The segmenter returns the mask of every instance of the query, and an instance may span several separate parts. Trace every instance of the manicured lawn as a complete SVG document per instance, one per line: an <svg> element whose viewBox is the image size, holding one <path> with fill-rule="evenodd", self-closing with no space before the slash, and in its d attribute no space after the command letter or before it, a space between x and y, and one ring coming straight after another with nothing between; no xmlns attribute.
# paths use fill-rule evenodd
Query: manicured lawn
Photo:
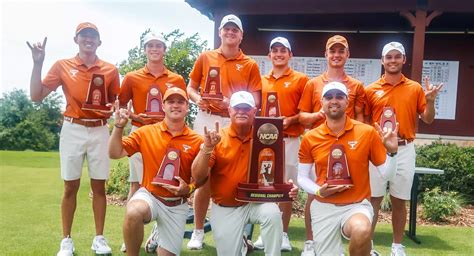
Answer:
<svg viewBox="0 0 474 256"><path fill-rule="evenodd" d="M61 236L60 207L63 185L60 175L59 166L59 157L57 152L16 152L0 151L0 255L55 255L58 249ZM406 238L405 243L408 255L474 255L474 247L472 241L474 237L474 228L460 228L425 226L418 226L417 235L422 242L419 246ZM75 255L91 255L90 244L94 234L94 227L91 206L91 201L88 195L90 190L87 172L85 167L78 199L78 205L74 222L72 236L74 240L76 249ZM119 250L122 240L121 228L124 211L122 207L114 206L108 206L106 219L105 234L112 248L115 255L121 254ZM282 255L300 255L304 240L304 225L302 219L294 218L290 224L290 237L293 247L293 251ZM391 242L391 225L382 223L377 228L375 243L377 249L384 255L388 255ZM200 251L189 251L184 248L181 255L216 255L215 248L211 233L207 233L204 250ZM257 237L259 231L257 226L253 237ZM146 228L146 237L151 228L150 224ZM260 250L252 255L265 255ZM185 239L183 243L183 249L189 240ZM148 255L142 251L142 255Z"/></svg>

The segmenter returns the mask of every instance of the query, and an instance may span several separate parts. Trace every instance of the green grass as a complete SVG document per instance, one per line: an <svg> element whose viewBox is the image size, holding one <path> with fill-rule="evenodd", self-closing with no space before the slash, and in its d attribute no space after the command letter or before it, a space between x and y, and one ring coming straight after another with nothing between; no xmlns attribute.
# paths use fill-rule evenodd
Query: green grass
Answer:
<svg viewBox="0 0 474 256"><path fill-rule="evenodd" d="M61 237L60 205L63 188L63 183L60 177L59 164L59 157L57 152L18 152L0 151L0 255L54 255L58 250ZM409 255L474 255L474 247L471 241L474 237L474 228L461 228L426 226L418 226L417 235L422 242L419 246L405 237L404 243ZM91 255L90 244L94 234L94 226L90 199L88 195L90 188L86 169L84 169L82 182L78 197L78 205L74 221L72 235L75 241L76 255ZM108 205L105 229L105 235L109 241L115 255L121 255L119 249L122 242L122 234L121 229L124 211L122 207ZM290 237L293 247L293 251L281 255L300 255L304 240L304 225L302 219L293 218L290 224ZM375 242L376 248L384 255L388 255L391 242L391 224L380 223L377 227ZM216 255L212 233L207 233L205 239L206 244L203 251L190 251L185 249L188 239L184 239L182 255ZM151 229L151 225L146 225L146 237ZM252 255L265 255L260 250ZM256 226L254 240L258 234L259 230ZM142 251L141 255L148 255ZM193 228L188 224L188 229Z"/></svg>

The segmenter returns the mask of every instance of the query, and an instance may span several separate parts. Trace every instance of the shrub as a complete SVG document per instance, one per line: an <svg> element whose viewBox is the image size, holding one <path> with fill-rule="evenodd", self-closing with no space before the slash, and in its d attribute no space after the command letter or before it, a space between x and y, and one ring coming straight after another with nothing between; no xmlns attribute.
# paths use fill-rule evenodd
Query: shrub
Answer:
<svg viewBox="0 0 474 256"><path fill-rule="evenodd" d="M434 188L434 189L427 191L423 194L423 200L422 204L423 206L422 213L422 217L436 222L442 221L446 220L446 217L453 216L459 212L461 208L463 203L463 199L459 196L457 192L450 191L450 192L445 191L441 191L439 187Z"/></svg>
<svg viewBox="0 0 474 256"><path fill-rule="evenodd" d="M119 199L125 200L127 198L129 190L129 184L128 180L129 174L129 170L128 161L126 162L118 162L118 164L111 169L109 178L106 183L106 194L111 195L115 195L119 197Z"/></svg>
<svg viewBox="0 0 474 256"><path fill-rule="evenodd" d="M417 148L417 155L416 166L435 168L444 170L444 175L423 175L420 180L420 190L423 191L432 189L439 186L442 191L455 191L464 196L469 203L474 203L474 147L460 147L454 144L444 144L440 142L433 142L432 144L423 146Z"/></svg>

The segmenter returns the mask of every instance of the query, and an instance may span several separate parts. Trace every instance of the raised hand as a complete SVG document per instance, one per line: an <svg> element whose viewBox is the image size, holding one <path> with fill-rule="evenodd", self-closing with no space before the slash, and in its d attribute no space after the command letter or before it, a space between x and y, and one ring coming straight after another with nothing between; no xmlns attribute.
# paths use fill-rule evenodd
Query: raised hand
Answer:
<svg viewBox="0 0 474 256"><path fill-rule="evenodd" d="M424 80L425 88L425 93L426 101L429 102L434 102L439 92L442 88L443 87L443 83L437 84L439 85L434 85L430 84L429 80L429 76L425 76Z"/></svg>
<svg viewBox="0 0 474 256"><path fill-rule="evenodd" d="M220 142L221 138L219 132L219 122L216 121L215 124L215 130L208 130L206 125L205 127L204 125L204 145L209 149L213 148Z"/></svg>
<svg viewBox="0 0 474 256"><path fill-rule="evenodd" d="M127 123L131 113L131 103L130 101L126 109L120 108L119 100L116 100L115 103L115 125L120 127L124 127Z"/></svg>
<svg viewBox="0 0 474 256"><path fill-rule="evenodd" d="M390 128L383 127L385 128L382 130L379 124L375 122L375 127L385 147L389 153L393 153L398 151L398 135L399 123L397 122L395 129L394 131Z"/></svg>
<svg viewBox="0 0 474 256"><path fill-rule="evenodd" d="M43 63L45 56L45 49L47 41L47 37L45 37L43 41L43 43L38 42L32 45L27 41L26 42L32 53L32 57L34 62L37 63Z"/></svg>

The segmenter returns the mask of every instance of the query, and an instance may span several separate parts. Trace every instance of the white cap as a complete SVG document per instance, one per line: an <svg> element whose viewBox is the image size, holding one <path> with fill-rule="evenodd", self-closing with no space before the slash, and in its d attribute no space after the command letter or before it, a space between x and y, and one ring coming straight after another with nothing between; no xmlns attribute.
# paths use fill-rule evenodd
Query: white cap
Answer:
<svg viewBox="0 0 474 256"><path fill-rule="evenodd" d="M252 94L246 91L239 91L232 94L232 95L230 99L230 106L233 107L234 107L240 104L245 104L251 107L255 107L255 101Z"/></svg>
<svg viewBox="0 0 474 256"><path fill-rule="evenodd" d="M343 93L347 96L348 96L348 92L346 86L343 84L339 82L331 82L327 84L323 87L322 97L324 97L324 96L328 91L333 90L337 90Z"/></svg>
<svg viewBox="0 0 474 256"><path fill-rule="evenodd" d="M240 19L235 15L233 14L229 14L222 18L219 28L219 30L223 28L227 23L234 23L243 33L242 23Z"/></svg>
<svg viewBox="0 0 474 256"><path fill-rule="evenodd" d="M382 53L382 57L383 57L389 52L392 50L395 50L399 52L403 55L405 55L405 50L402 44L398 42L391 42L387 44L383 47Z"/></svg>
<svg viewBox="0 0 474 256"><path fill-rule="evenodd" d="M271 48L274 44L279 43L283 45L285 47L291 51L291 46L289 42L286 38L282 37L278 37L274 38L270 43L270 46L269 47L271 52Z"/></svg>
<svg viewBox="0 0 474 256"><path fill-rule="evenodd" d="M166 45L166 41L162 35L157 33L153 31L151 31L147 33L144 38L144 45L145 45L149 42L153 40L157 40L161 42Z"/></svg>

